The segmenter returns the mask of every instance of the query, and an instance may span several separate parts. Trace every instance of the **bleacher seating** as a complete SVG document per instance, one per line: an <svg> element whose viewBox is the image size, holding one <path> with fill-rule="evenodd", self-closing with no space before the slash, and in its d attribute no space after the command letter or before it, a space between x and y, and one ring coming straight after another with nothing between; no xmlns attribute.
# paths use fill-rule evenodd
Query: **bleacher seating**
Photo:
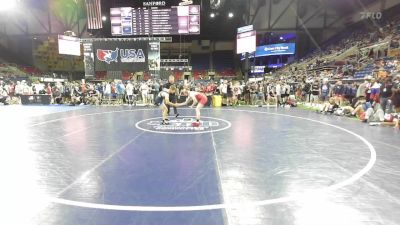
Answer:
<svg viewBox="0 0 400 225"><path fill-rule="evenodd" d="M210 69L209 54L192 54L191 59L191 65L193 66L193 70L208 70Z"/></svg>
<svg viewBox="0 0 400 225"><path fill-rule="evenodd" d="M234 56L232 52L233 51L217 51L213 53L214 70L221 71L228 69L230 69L234 68Z"/></svg>
<svg viewBox="0 0 400 225"><path fill-rule="evenodd" d="M202 78L204 79L206 77L207 71L203 70L197 70L193 71L193 76L194 80L200 80Z"/></svg>
<svg viewBox="0 0 400 225"><path fill-rule="evenodd" d="M23 57L20 56L16 54L11 51L6 47L0 44L0 63L7 63L22 64L27 65L27 62L23 61Z"/></svg>
<svg viewBox="0 0 400 225"><path fill-rule="evenodd" d="M231 69L224 69L226 70L219 71L219 73L220 77L225 78L231 78L236 77L236 74L235 70Z"/></svg>
<svg viewBox="0 0 400 225"><path fill-rule="evenodd" d="M23 66L19 68L21 69L19 70L21 70L27 74L34 75L39 75L43 73L38 69L38 68L30 66Z"/></svg>
<svg viewBox="0 0 400 225"><path fill-rule="evenodd" d="M51 38L39 46L34 52L34 56L39 67L50 70L55 71L71 71L71 56L60 55L58 52L58 44L57 39ZM84 65L82 56L76 57L78 56L72 56L72 65L76 71L84 71Z"/></svg>
<svg viewBox="0 0 400 225"><path fill-rule="evenodd" d="M107 75L106 71L97 71L95 74L95 78L98 80L105 80L107 76Z"/></svg>
<svg viewBox="0 0 400 225"><path fill-rule="evenodd" d="M373 74L374 66L373 64L368 64L365 68L359 71L355 72L354 77L355 78L364 78L368 76L371 76Z"/></svg>
<svg viewBox="0 0 400 225"><path fill-rule="evenodd" d="M8 76L24 76L26 75L25 72L21 71L16 64L2 63L4 64L0 64L0 73L1 73Z"/></svg>

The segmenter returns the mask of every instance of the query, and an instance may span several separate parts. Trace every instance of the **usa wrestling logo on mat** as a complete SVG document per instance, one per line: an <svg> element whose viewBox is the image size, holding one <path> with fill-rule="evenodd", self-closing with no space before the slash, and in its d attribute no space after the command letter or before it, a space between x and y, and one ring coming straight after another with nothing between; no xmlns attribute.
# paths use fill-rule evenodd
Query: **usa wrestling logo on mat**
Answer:
<svg viewBox="0 0 400 225"><path fill-rule="evenodd" d="M202 121L198 127L194 127L193 124L196 120L192 118L185 118L181 119L176 119L170 120L168 125L164 125L160 124L160 121L150 121L146 124L152 127L156 130L164 131L164 130L185 131L203 131L207 129L211 129L213 127L217 127L219 126L219 122L211 120Z"/></svg>
<svg viewBox="0 0 400 225"><path fill-rule="evenodd" d="M170 118L169 124L162 124L162 118L153 118L145 120L139 121L141 122L136 123L136 127L142 130L152 132L158 133L177 134L189 134L204 133L215 132L227 129L231 126L231 123L226 120L208 117L202 117L202 119L199 126L193 126L193 122L196 122L195 118L191 117L184 117L180 118Z"/></svg>

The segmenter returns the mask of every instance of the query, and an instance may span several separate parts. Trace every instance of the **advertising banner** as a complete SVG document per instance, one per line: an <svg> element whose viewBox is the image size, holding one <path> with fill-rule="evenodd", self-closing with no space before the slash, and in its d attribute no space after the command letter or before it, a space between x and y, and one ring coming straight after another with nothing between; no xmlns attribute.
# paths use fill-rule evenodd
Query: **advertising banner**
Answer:
<svg viewBox="0 0 400 225"><path fill-rule="evenodd" d="M260 46L257 47L255 53L255 57L259 57L277 55L290 55L295 54L296 44L294 43L283 43L279 44L275 44ZM244 60L245 58L245 54L242 54L241 56L241 60ZM254 57L254 53L250 55L249 58L253 58Z"/></svg>
<svg viewBox="0 0 400 225"><path fill-rule="evenodd" d="M160 70L160 42L149 42L149 46L148 50L149 50L148 54L149 70L152 71L156 71Z"/></svg>
<svg viewBox="0 0 400 225"><path fill-rule="evenodd" d="M84 52L84 60L85 72L85 76L86 78L90 77L94 77L95 73L94 64L94 57L93 44L91 43L85 43L83 44Z"/></svg>
<svg viewBox="0 0 400 225"><path fill-rule="evenodd" d="M282 44L278 44L266 45L257 47L256 52L256 57L266 56L275 55L280 55L295 54L295 43L280 43Z"/></svg>
<svg viewBox="0 0 400 225"><path fill-rule="evenodd" d="M95 64L95 71L141 71L148 70L148 41L119 41L97 41L93 42L94 52L96 57Z"/></svg>

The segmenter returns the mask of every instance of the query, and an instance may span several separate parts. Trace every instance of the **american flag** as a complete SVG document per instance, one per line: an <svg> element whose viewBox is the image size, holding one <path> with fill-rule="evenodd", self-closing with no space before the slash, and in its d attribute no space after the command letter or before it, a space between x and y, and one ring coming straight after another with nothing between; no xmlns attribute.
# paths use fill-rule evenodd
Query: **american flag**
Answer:
<svg viewBox="0 0 400 225"><path fill-rule="evenodd" d="M101 0L85 0L86 4L87 13L88 29L99 29L103 28L102 20L101 5Z"/></svg>

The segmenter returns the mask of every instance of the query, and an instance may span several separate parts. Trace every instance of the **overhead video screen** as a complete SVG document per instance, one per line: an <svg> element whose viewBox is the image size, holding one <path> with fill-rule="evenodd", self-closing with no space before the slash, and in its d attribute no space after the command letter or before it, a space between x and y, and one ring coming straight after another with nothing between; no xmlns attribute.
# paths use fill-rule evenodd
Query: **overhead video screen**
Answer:
<svg viewBox="0 0 400 225"><path fill-rule="evenodd" d="M81 47L80 40L79 38L61 35L58 35L58 46L59 54L69 55L80 56L81 54Z"/></svg>
<svg viewBox="0 0 400 225"><path fill-rule="evenodd" d="M241 33L237 35L237 54L245 53L249 52L247 53L255 52L256 50L256 31L251 31L247 32Z"/></svg>
<svg viewBox="0 0 400 225"><path fill-rule="evenodd" d="M111 31L113 36L150 35L196 35L200 34L200 5L190 5L188 6L176 6L169 8L133 8L129 7L117 8L110 8Z"/></svg>

